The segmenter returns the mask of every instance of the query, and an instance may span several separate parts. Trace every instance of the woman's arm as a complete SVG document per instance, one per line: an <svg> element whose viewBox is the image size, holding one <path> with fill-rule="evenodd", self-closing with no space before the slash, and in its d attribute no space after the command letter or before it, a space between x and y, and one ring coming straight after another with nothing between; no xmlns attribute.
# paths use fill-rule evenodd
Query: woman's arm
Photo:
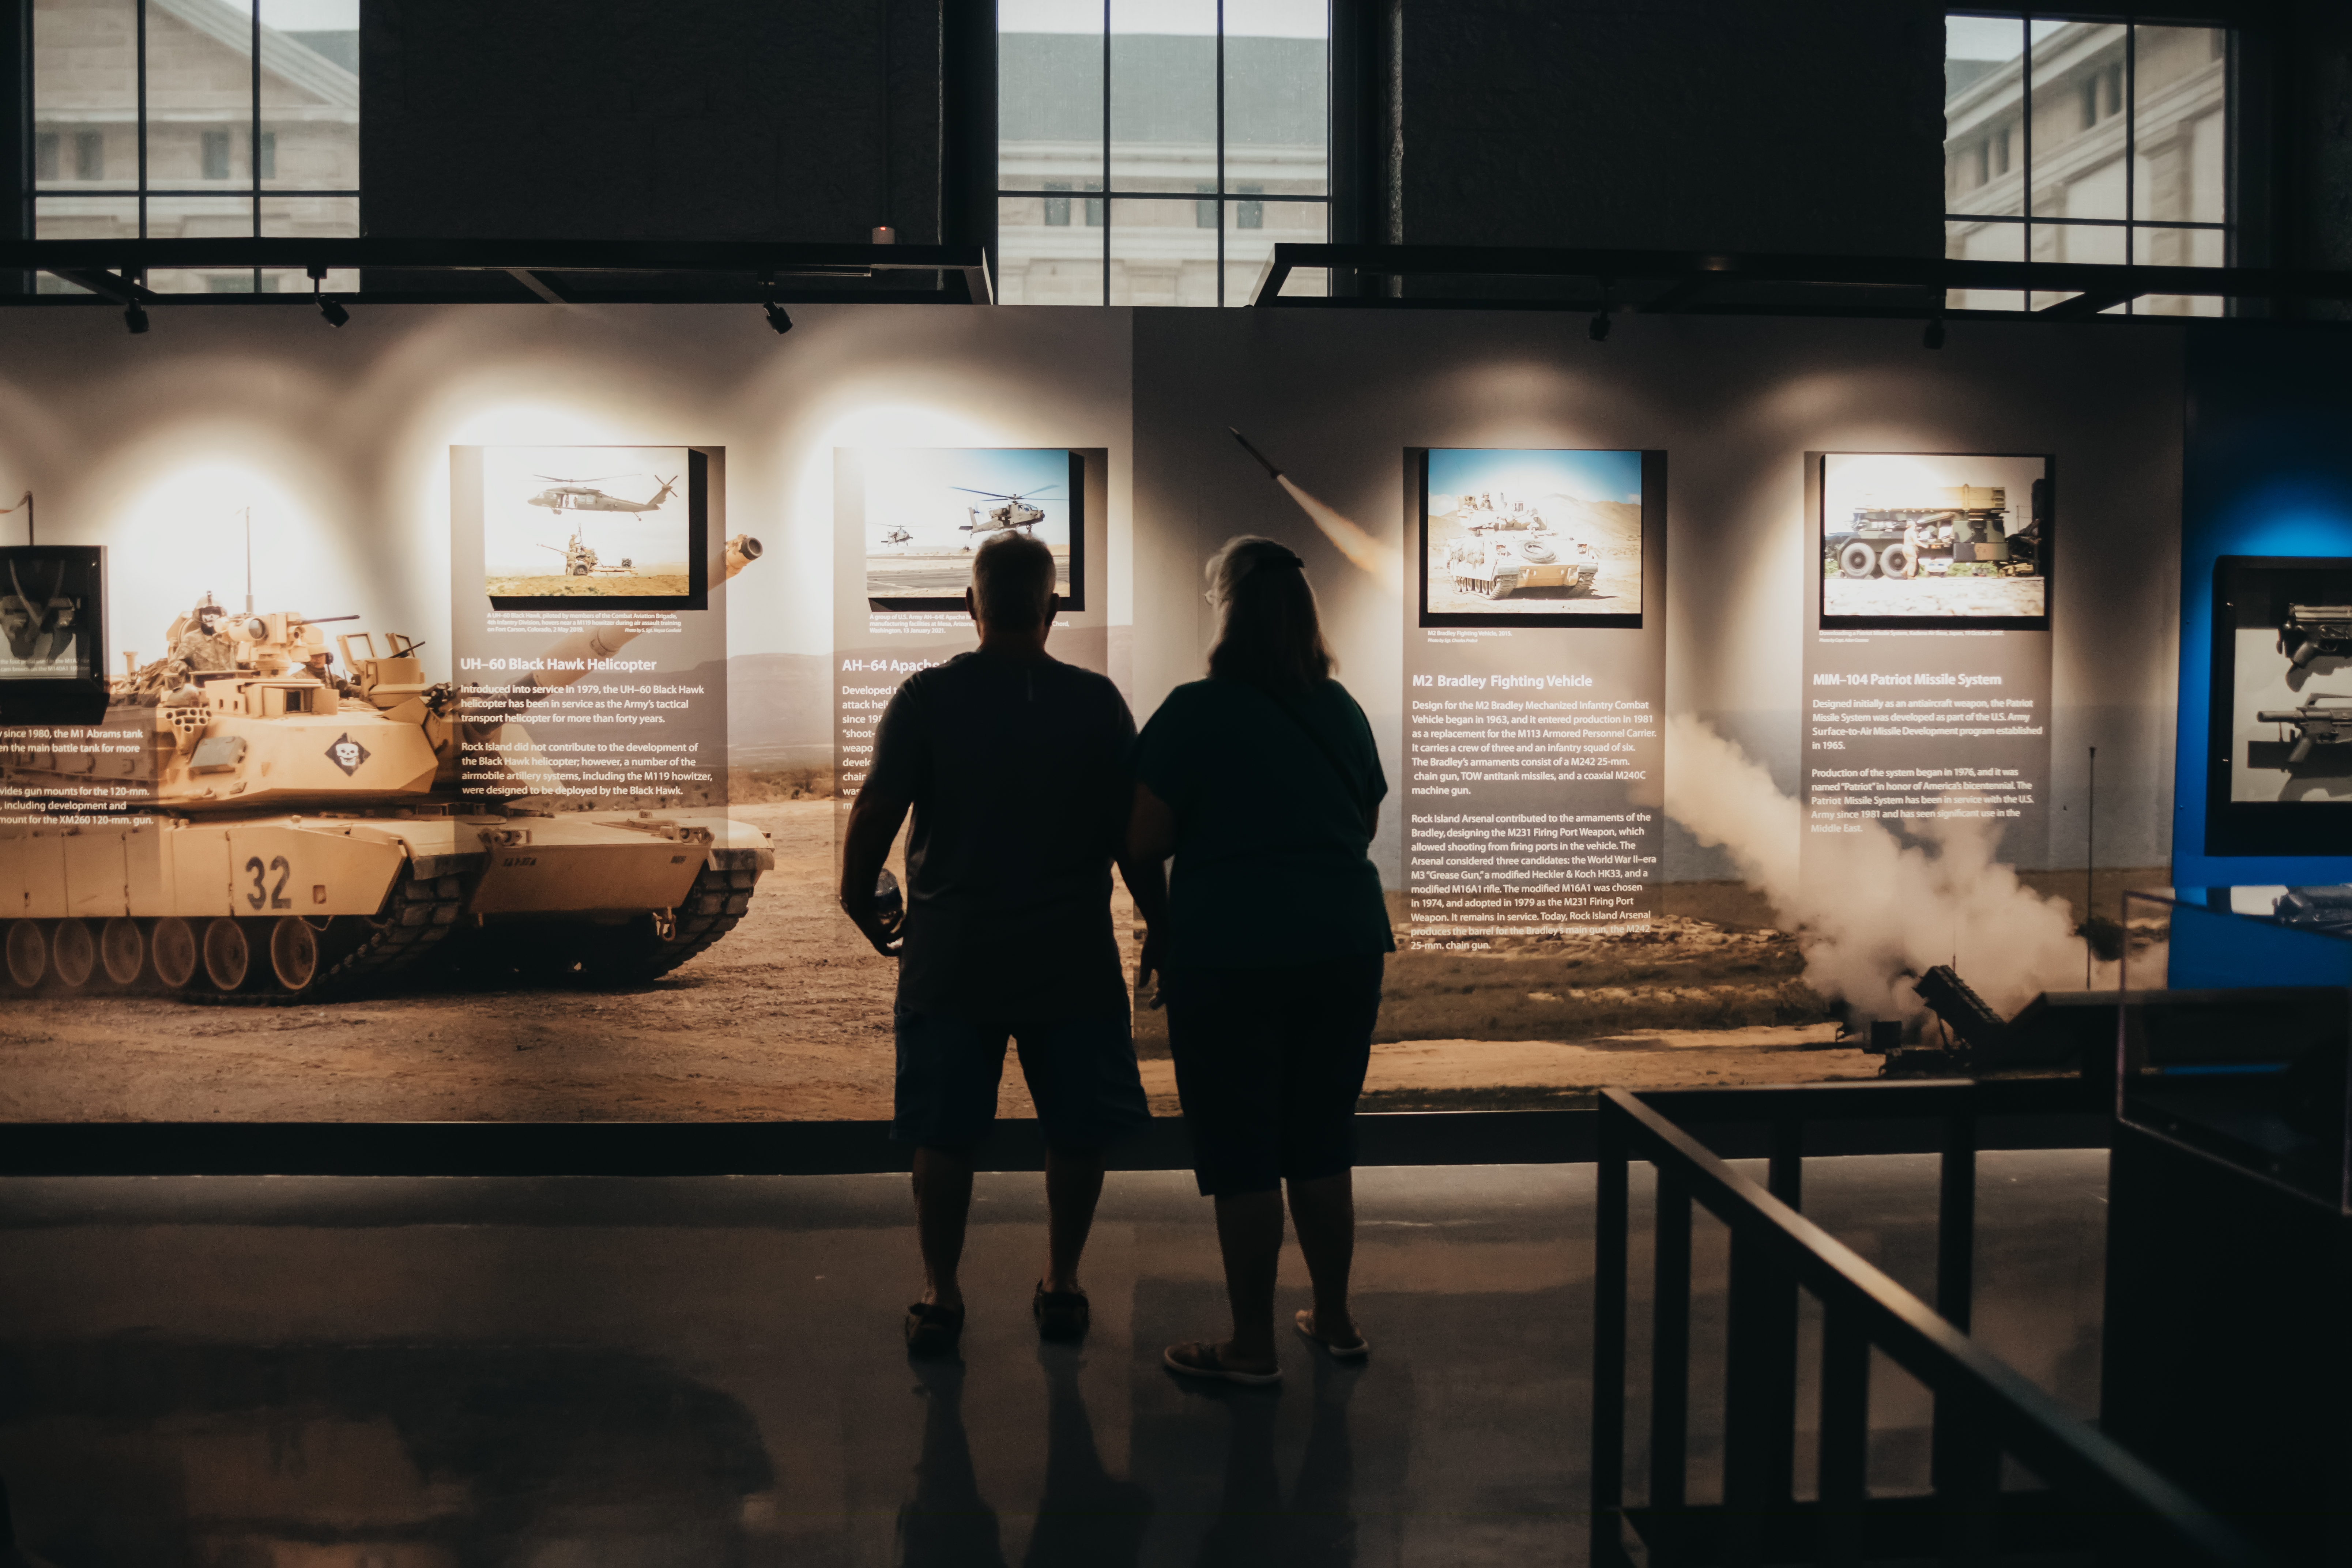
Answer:
<svg viewBox="0 0 2352 1568"><path fill-rule="evenodd" d="M1140 782L1137 783L1126 841L1117 863L1147 931L1138 973L1139 987L1159 972L1167 902L1164 864L1174 847L1174 820L1171 808Z"/></svg>

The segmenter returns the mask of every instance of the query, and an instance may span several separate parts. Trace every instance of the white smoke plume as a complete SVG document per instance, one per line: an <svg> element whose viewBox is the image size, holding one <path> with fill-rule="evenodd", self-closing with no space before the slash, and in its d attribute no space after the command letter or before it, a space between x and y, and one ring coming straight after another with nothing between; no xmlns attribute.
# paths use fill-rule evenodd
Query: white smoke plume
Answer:
<svg viewBox="0 0 2352 1568"><path fill-rule="evenodd" d="M1357 567L1370 574L1392 591L1402 593L1403 576L1402 555L1338 510L1310 495L1287 477L1276 475L1276 482L1304 510L1333 544Z"/></svg>
<svg viewBox="0 0 2352 1568"><path fill-rule="evenodd" d="M1665 812L1706 846L1726 847L1742 877L1766 895L1782 929L1795 932L1808 962L1804 979L1823 996L1845 1001L1854 1016L1913 1020L1927 1013L1909 980L1937 963L1951 963L1992 1008L2009 1017L2041 992L2082 987L2086 953L2067 906L2022 886L2012 868L1994 861L1995 825L1979 819L1919 820L1911 826L1925 846L1906 846L1876 821L1864 821L1859 833L1815 836L1808 846L1811 875L1799 874L1805 824L1799 800L1780 794L1766 769L1694 716L1678 714L1667 721ZM2115 965L2101 964L2108 984L2114 984Z"/></svg>

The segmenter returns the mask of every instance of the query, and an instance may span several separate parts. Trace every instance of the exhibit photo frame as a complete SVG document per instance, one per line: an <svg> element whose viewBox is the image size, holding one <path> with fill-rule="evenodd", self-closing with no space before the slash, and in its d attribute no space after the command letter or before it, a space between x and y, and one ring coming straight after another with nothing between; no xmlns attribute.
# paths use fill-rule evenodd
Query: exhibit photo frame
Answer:
<svg viewBox="0 0 2352 1568"><path fill-rule="evenodd" d="M103 546L26 544L0 548L0 726L36 724L97 724L103 720L110 696L105 633L106 551Z"/></svg>
<svg viewBox="0 0 2352 1568"><path fill-rule="evenodd" d="M1816 623L1820 630L1977 629L2048 631L2056 562L2056 457L2051 453L1807 452L1808 548L1819 586Z"/></svg>
<svg viewBox="0 0 2352 1568"><path fill-rule="evenodd" d="M1045 542L1057 559L1056 587L1064 612L1086 611L1088 468L1082 447L986 447L841 448L836 465L836 512L864 541L863 597L877 612L962 612L972 553L992 535L1017 531Z"/></svg>
<svg viewBox="0 0 2352 1568"><path fill-rule="evenodd" d="M2204 852L2216 856L2352 854L2352 557L2224 556L2213 567Z"/></svg>
<svg viewBox="0 0 2352 1568"><path fill-rule="evenodd" d="M1417 622L1423 627L1536 626L1599 629L1641 629L1645 608L1644 541L1664 506L1664 452L1643 449L1412 447L1404 452L1417 520Z"/></svg>
<svg viewBox="0 0 2352 1568"><path fill-rule="evenodd" d="M478 579L491 608L501 611L700 611L708 608L710 467L707 451L688 445L630 444L452 447L452 546L478 558L460 563L461 575Z"/></svg>

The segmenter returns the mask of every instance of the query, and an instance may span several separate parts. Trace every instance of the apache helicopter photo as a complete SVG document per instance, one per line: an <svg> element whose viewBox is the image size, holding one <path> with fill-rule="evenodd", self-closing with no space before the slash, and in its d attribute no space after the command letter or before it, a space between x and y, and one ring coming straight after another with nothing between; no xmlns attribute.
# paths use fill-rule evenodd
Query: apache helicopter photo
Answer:
<svg viewBox="0 0 2352 1568"><path fill-rule="evenodd" d="M1026 493L989 492L958 485L950 488L1002 503L986 509L967 503L969 521L959 528L974 535L974 544L985 534L1016 529L1032 531L1046 515L1030 498L1047 495L1059 485Z"/></svg>
<svg viewBox="0 0 2352 1568"><path fill-rule="evenodd" d="M912 542L914 536L904 526L895 526L880 537L880 543L887 546L906 544Z"/></svg>
<svg viewBox="0 0 2352 1568"><path fill-rule="evenodd" d="M541 474L533 477L549 481L551 487L527 500L530 505L557 510L642 513L659 510L674 492L677 479L658 479L659 489L650 500L632 502L593 487L620 479L637 477L627 475L606 476L587 479L575 479Z"/></svg>

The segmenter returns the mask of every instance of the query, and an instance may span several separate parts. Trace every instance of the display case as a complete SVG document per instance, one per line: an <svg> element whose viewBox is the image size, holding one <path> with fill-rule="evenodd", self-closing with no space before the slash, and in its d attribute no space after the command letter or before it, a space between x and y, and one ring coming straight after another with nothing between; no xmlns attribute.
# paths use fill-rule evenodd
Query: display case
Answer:
<svg viewBox="0 0 2352 1568"><path fill-rule="evenodd" d="M2352 1514L2340 1501L2352 1449L2352 1205L2347 1205L2346 1058L2352 1022L2352 888L2230 887L2128 894L2116 1047L2102 1353L2100 1428L2225 1515L2282 1563L2352 1561Z"/></svg>
<svg viewBox="0 0 2352 1568"><path fill-rule="evenodd" d="M2352 1214L2352 1128L2345 1065L2352 1042L2352 887L2249 886L2126 892L2116 1058L2116 1110L2120 1124L2210 1156L2343 1215Z"/></svg>

